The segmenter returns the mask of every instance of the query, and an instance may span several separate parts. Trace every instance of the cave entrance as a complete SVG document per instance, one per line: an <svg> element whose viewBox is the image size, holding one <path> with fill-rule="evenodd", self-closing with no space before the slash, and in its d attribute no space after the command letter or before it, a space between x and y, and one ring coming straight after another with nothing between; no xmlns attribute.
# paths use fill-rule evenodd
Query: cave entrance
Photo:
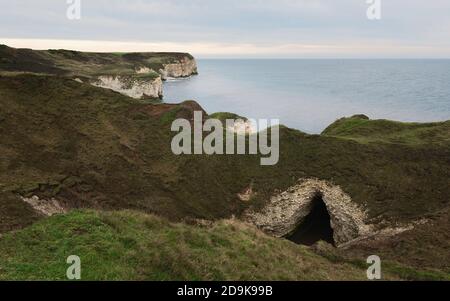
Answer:
<svg viewBox="0 0 450 301"><path fill-rule="evenodd" d="M329 243L334 245L333 230L331 226L329 213L321 195L317 194L312 201L312 208L310 213L306 217L302 223L298 226L294 232L286 237L289 240L295 243L309 246L321 240Z"/></svg>

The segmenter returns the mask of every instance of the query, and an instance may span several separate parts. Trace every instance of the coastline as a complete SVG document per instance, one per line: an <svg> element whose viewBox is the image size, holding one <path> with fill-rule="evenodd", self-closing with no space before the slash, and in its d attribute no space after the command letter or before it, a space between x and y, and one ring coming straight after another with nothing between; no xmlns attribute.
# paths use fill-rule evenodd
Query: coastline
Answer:
<svg viewBox="0 0 450 301"><path fill-rule="evenodd" d="M33 245L31 252L49 260L32 263L61 267L60 254L66 252L64 246L79 243L82 258L91 253L97 262L106 255L89 245L88 241L98 241L118 254L128 254L134 262L147 262L148 273L157 273L159 266L151 255L160 250L161 239L168 248L161 255L165 262L175 266L180 263L180 256L171 256L178 245L173 242L183 242L183 253L194 261L205 263L203 271L182 267L202 279L219 279L244 276L234 271L236 266L248 266L248 260L264 249L268 254L251 269L255 277L299 280L298 275L305 275L305 279L348 279L360 279L366 276L357 259L376 252L394 264L387 272L392 279L446 279L448 219L450 122L422 123L407 123L385 120L372 120L361 114L336 120L321 134L312 135L280 125L280 159L276 166L261 166L260 157L251 154L221 155L176 155L171 148L174 135L170 128L175 119L195 120L195 110L220 120L242 116L223 112L209 115L196 101L154 104L128 97L109 89L99 88L66 76L27 73L0 77L1 108L0 117L3 159L0 163L0 255L9 258L8 264L0 269L0 279L37 277L33 270L16 273L28 258L22 244ZM312 214L328 228L311 234L311 241L305 244L295 238ZM303 274L271 273L267 262L282 267L288 257L290 266L306 262L313 268ZM218 258L227 258L222 274L212 277L204 272ZM53 279L64 276L42 268L41 279ZM129 270L128 262L120 262L114 257L106 257L111 264ZM139 271L133 271L111 277L140 278ZM95 270L89 279L104 277L103 270ZM229 254L245 254L244 260L228 257ZM327 275L314 274L310 271L326 271ZM50 248L56 237L62 242ZM175 273L167 276L170 280L180 275ZM436 263L436 254L445 259ZM253 254L255 244L261 247Z"/></svg>

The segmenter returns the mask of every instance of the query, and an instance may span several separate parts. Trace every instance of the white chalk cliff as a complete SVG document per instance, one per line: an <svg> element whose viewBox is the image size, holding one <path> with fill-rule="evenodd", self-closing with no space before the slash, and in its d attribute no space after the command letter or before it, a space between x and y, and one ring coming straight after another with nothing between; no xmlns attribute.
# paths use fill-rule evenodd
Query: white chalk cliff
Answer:
<svg viewBox="0 0 450 301"><path fill-rule="evenodd" d="M170 78L180 78L187 77L198 74L197 71L197 65L195 59L188 56L185 56L172 63L163 64L164 67L159 70L153 70L148 67L140 67L135 69L136 75L102 75L91 81L92 85L113 90L120 93L136 99L157 98L163 98L163 80ZM148 74L150 75L156 72L161 75L157 77L148 76L148 77L142 75Z"/></svg>
<svg viewBox="0 0 450 301"><path fill-rule="evenodd" d="M173 63L165 64L163 69L158 70L164 80L170 78L177 78L188 77L197 74L197 65L195 59L186 56Z"/></svg>
<svg viewBox="0 0 450 301"><path fill-rule="evenodd" d="M100 87L109 89L137 99L152 98L162 98L163 93L162 90L162 81L160 76L155 79L137 78L130 76L113 76L109 75L107 76L99 76L97 80L91 83L94 85Z"/></svg>

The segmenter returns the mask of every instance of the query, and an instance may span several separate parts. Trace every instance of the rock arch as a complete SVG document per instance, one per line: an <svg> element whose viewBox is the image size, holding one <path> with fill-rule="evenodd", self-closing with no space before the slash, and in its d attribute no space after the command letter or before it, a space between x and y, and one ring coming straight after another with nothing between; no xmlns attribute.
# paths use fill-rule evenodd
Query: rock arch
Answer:
<svg viewBox="0 0 450 301"><path fill-rule="evenodd" d="M345 193L341 188L326 181L315 179L301 179L298 183L287 190L272 197L265 207L259 211L250 211L245 214L245 219L249 222L254 224L266 233L276 237L286 237L294 233L310 214L314 207L314 202L319 196L325 205L330 218L330 224L333 231L333 242L337 247L371 232L370 226L365 224L367 217L364 211L352 201L350 196Z"/></svg>
<svg viewBox="0 0 450 301"><path fill-rule="evenodd" d="M319 241L324 241L329 243L335 245L334 236L334 231L331 225L331 217L323 200L321 194L317 193L313 198L311 202L311 211L301 222L294 231L286 236L287 239L298 244L307 245L312 245Z"/></svg>

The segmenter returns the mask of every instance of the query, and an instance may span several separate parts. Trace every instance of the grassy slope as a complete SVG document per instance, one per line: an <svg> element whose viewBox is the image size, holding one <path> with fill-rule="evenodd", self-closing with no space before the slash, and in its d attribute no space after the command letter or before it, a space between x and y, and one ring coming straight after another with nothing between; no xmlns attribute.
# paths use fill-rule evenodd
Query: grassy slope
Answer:
<svg viewBox="0 0 450 301"><path fill-rule="evenodd" d="M68 214L51 217L23 230L7 234L0 238L0 280L64 280L67 267L66 258L72 254L81 257L82 280L310 280L366 280L367 265L364 260L367 256L343 256L327 245L320 243L314 253L310 248L294 244L286 240L269 237L258 230L235 220L227 220L219 221L207 226L172 223L162 218L133 211L114 211L110 212L88 211L74 211ZM407 265L392 261L383 260L382 269L383 280L403 279L408 280L450 280L450 274L434 269L412 268Z"/></svg>
<svg viewBox="0 0 450 301"><path fill-rule="evenodd" d="M209 227L190 226L185 224L173 224L155 216L134 212L109 212L75 211L70 214L52 217L19 232L11 233L0 239L0 279L40 279L64 279L68 265L64 262L68 256L76 254L81 258L83 280L323 280L343 279L351 280L365 280L365 269L356 265L339 262L335 263L315 254L305 247L298 246L288 241L271 238L252 228L235 221L221 221ZM396 277L388 274L388 278Z"/></svg>
<svg viewBox="0 0 450 301"><path fill-rule="evenodd" d="M0 187L3 192L35 193L44 196L57 196L68 201L74 207L110 208L114 209L129 208L152 212L176 219L187 216L207 218L221 218L240 213L246 206L262 204L276 189L285 189L301 177L316 177L332 181L340 185L359 203L367 207L372 218L408 220L424 217L448 206L450 190L450 147L438 143L413 145L389 143L364 143L335 137L308 135L286 128L281 128L281 155L279 164L272 167L261 167L257 156L174 156L170 149L170 120L178 116L188 117L194 107L144 104L113 92L61 78L25 75L14 77L0 77L0 100L2 109L0 113L1 150L5 157L0 163ZM251 185L258 195L250 204L240 202L235 195Z"/></svg>
<svg viewBox="0 0 450 301"><path fill-rule="evenodd" d="M450 189L450 155L448 123L437 123L427 130L429 135L421 135L423 127L418 126L417 134L411 139L414 128L409 128L401 143L389 137L404 137L405 129L399 132L396 127L384 131L384 140L373 130L373 136L360 134L351 139L348 133L342 137L335 131L329 129L322 135L308 135L285 127L281 127L281 156L279 164L273 167L261 167L257 156L174 156L170 150L170 121L177 117L189 117L196 105L190 102L179 105L153 105L140 102L110 91L62 78L42 76L21 75L13 77L0 77L0 149L2 156L0 167L0 230L4 232L26 226L40 218L18 198L18 194L27 195L36 194L43 197L56 197L72 208L131 209L153 213L177 220L191 217L217 219L238 215L247 207L262 205L275 190L288 188L300 177L316 177L332 181L339 185L359 203L366 207L374 221L385 219L397 222L436 216L438 212L448 208ZM236 195L250 185L258 195L248 203L240 202ZM431 248L441 248L446 241L428 240ZM402 130L410 125L400 124ZM386 254L392 259L396 254ZM432 256L427 252L424 257Z"/></svg>
<svg viewBox="0 0 450 301"><path fill-rule="evenodd" d="M391 143L409 145L439 144L443 146L450 146L450 121L445 122L427 123L404 123L386 120L369 120L366 116L357 115L349 118L343 118L337 121L324 130L323 135L345 138L355 140L362 143Z"/></svg>

